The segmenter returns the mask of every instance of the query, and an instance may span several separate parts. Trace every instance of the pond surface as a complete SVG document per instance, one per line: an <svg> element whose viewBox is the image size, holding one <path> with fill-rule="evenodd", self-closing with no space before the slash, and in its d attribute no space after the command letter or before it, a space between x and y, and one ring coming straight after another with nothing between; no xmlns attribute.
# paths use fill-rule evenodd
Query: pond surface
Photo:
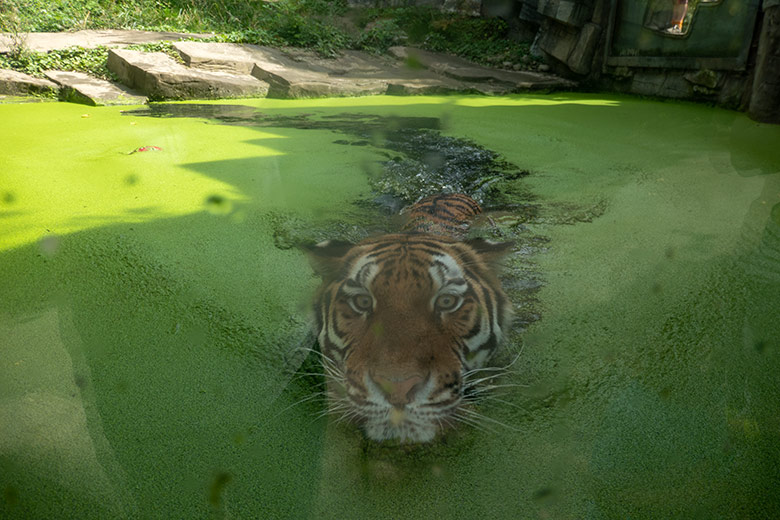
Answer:
<svg viewBox="0 0 780 520"><path fill-rule="evenodd" d="M169 105L127 112L65 104L0 105L0 467L0 518L774 518L780 511L780 333L780 128L754 123L741 114L699 106L602 95L558 94L508 97L395 97L294 101L255 100ZM478 407L485 419L475 429L465 425L424 446L385 446L366 441L355 427L323 418L316 363L306 353L313 343L305 325L308 299L317 283L295 243L334 236L353 239L395 227L393 213L419 190L458 189L477 195L492 212L493 223L475 231L515 239L518 245L504 280L518 310L515 334L496 363L514 361L503 385Z"/></svg>

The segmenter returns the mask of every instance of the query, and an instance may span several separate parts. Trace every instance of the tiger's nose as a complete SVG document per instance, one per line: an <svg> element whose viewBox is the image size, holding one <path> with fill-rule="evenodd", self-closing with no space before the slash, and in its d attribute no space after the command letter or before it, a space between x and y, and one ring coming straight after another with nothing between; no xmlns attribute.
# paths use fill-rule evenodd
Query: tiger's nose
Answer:
<svg viewBox="0 0 780 520"><path fill-rule="evenodd" d="M423 385L426 379L420 375L414 375L410 377L401 376L397 377L381 374L371 374L371 378L378 388L381 390L388 402L394 406L401 407L410 402Z"/></svg>

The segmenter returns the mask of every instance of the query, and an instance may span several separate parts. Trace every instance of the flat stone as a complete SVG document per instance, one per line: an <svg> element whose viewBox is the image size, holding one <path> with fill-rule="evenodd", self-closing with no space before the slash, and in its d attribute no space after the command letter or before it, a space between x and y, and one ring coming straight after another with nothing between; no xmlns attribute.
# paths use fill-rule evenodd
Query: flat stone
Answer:
<svg viewBox="0 0 780 520"><path fill-rule="evenodd" d="M179 40L185 38L206 38L214 35L198 33L158 32L146 31L122 30L83 30L74 32L58 32L20 33L20 37L25 46L32 51L45 52L76 46L86 48L92 48L100 46L123 46L135 44L157 43L163 41ZM0 53L8 53L14 45L14 39L10 33L0 33Z"/></svg>
<svg viewBox="0 0 780 520"><path fill-rule="evenodd" d="M137 105L146 103L146 97L138 95L125 87L112 82L93 77L81 72L50 70L44 73L48 79L60 85L60 91L59 95L62 100L95 106L110 105Z"/></svg>
<svg viewBox="0 0 780 520"><path fill-rule="evenodd" d="M440 53L436 53L419 49L406 47L390 47L390 52L398 58L404 60L408 63L414 63L439 74L445 75L455 79L475 83L482 82L508 86L511 91L523 90L572 88L576 85L574 82L549 74L525 71L510 71L493 69L479 65L458 57Z"/></svg>
<svg viewBox="0 0 780 520"><path fill-rule="evenodd" d="M243 44L184 41L172 43L172 47L177 51L187 66L209 70L240 74L251 74L255 62L253 57L259 46Z"/></svg>
<svg viewBox="0 0 780 520"><path fill-rule="evenodd" d="M56 83L48 80L31 76L17 71L5 69L0 69L0 94L13 95L46 94L58 92L58 87Z"/></svg>
<svg viewBox="0 0 780 520"><path fill-rule="evenodd" d="M362 73L381 69L362 57L346 57L340 60L325 60L312 52L286 50L247 44L226 44L203 42L179 42L173 45L187 64L214 71L248 72L269 84L268 96L279 98L297 98L353 96L385 93L388 82Z"/></svg>
<svg viewBox="0 0 780 520"><path fill-rule="evenodd" d="M372 95L385 93L393 95L461 93L475 93L494 94L510 92L509 87L484 83L465 82L437 74L424 68L411 68L391 58L372 55L361 51L344 51L336 58L324 58L311 50L286 48L280 49L254 45L186 41L173 44L187 64L215 71L230 71L240 73L251 70L253 75L268 82L270 86L268 96L279 98L299 98Z"/></svg>
<svg viewBox="0 0 780 520"><path fill-rule="evenodd" d="M249 97L266 97L269 88L268 84L250 75L203 70L184 66L163 53L148 53L123 49L111 49L109 53L107 64L108 68L117 75L122 83L143 93L151 98L160 99L203 99Z"/></svg>

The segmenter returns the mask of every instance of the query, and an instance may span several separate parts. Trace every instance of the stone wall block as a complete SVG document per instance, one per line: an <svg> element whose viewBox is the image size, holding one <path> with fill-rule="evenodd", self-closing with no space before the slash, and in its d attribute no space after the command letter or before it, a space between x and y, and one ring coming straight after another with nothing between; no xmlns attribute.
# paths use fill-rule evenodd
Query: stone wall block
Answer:
<svg viewBox="0 0 780 520"><path fill-rule="evenodd" d="M720 75L715 71L708 69L701 69L697 71L687 73L683 76L689 83L710 89L715 89L719 83Z"/></svg>
<svg viewBox="0 0 780 520"><path fill-rule="evenodd" d="M578 39L567 60L567 64L572 71L578 74L585 75L590 72L592 60L598 43L601 32L601 28L597 25L593 23L586 23L580 31Z"/></svg>
<svg viewBox="0 0 780 520"><path fill-rule="evenodd" d="M763 122L780 123L780 5L776 2L768 3L764 4L764 17L756 59L756 65L750 103L748 111L750 116L755 120Z"/></svg>
<svg viewBox="0 0 780 520"><path fill-rule="evenodd" d="M580 27L592 16L593 7L591 2L586 0L538 0L538 11L544 16L573 27Z"/></svg>
<svg viewBox="0 0 780 520"><path fill-rule="evenodd" d="M651 71L635 72L631 83L630 92L642 95L682 99L691 97L693 93L692 85L681 75L677 73L667 73L657 70L649 70Z"/></svg>
<svg viewBox="0 0 780 520"><path fill-rule="evenodd" d="M547 54L564 63L567 63L569 56L577 44L579 37L579 30L573 27L571 27L548 20L545 20L538 43L539 48Z"/></svg>

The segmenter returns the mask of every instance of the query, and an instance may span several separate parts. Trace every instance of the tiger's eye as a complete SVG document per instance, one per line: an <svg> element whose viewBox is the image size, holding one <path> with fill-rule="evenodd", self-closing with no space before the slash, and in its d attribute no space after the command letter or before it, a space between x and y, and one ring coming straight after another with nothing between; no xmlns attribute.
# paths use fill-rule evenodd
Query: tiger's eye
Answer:
<svg viewBox="0 0 780 520"><path fill-rule="evenodd" d="M365 294L361 294L353 297L352 302L355 309L361 312L366 312L372 310L373 306L373 300L371 296Z"/></svg>
<svg viewBox="0 0 780 520"><path fill-rule="evenodd" d="M444 311L451 310L456 307L459 301L458 297L454 295L448 294L441 294L436 300L435 305L438 310Z"/></svg>

